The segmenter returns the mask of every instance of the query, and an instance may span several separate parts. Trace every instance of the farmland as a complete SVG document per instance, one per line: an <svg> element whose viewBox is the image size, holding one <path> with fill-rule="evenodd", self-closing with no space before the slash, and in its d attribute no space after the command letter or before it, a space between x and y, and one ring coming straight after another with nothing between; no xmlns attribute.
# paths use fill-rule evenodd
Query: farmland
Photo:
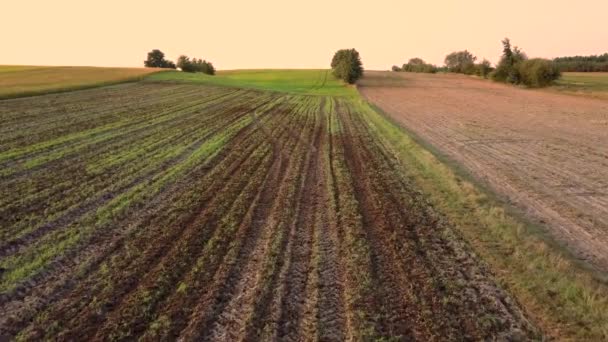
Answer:
<svg viewBox="0 0 608 342"><path fill-rule="evenodd" d="M563 73L562 77L552 89L565 93L599 98L608 99L608 73L602 72L596 72L592 73L588 72L568 72Z"/></svg>
<svg viewBox="0 0 608 342"><path fill-rule="evenodd" d="M0 181L1 266L0 291L0 335L21 339L102 340L164 339L205 340L303 339L339 340L388 337L427 340L450 336L456 339L515 338L539 336L538 328L494 279L491 272L403 172L401 164L385 141L378 139L369 116L372 110L358 98L349 96L317 96L182 83L149 81L1 102Z"/></svg>
<svg viewBox="0 0 608 342"><path fill-rule="evenodd" d="M453 75L439 75L435 76L417 75L393 76L389 86L382 86L383 73L371 74L369 86L362 85L363 94L412 131L437 148L440 152L463 165L472 174L532 217L578 256L603 271L608 270L608 199L605 194L608 189L608 143L607 122L608 105L605 101L553 94L546 92L525 90Z"/></svg>
<svg viewBox="0 0 608 342"><path fill-rule="evenodd" d="M33 66L10 66L0 65L0 99L65 91L70 90L80 89L129 81L138 80L151 73L158 72L158 69L146 68L112 68L90 67L55 67Z"/></svg>
<svg viewBox="0 0 608 342"><path fill-rule="evenodd" d="M563 255L474 186L462 179L364 101L353 88L342 85L322 70L221 71L216 78L173 72L156 73L141 81L68 92L0 101L0 340L194 340L435 340L534 339L546 336L570 339L597 340L608 338L608 290L605 284ZM369 97L370 85L392 84L401 87L404 80L370 72L361 89Z"/></svg>

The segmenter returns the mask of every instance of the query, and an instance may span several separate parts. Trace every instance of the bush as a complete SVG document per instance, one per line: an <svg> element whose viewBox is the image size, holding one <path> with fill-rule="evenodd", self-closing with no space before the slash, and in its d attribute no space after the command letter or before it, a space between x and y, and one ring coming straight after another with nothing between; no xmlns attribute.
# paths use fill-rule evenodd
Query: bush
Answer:
<svg viewBox="0 0 608 342"><path fill-rule="evenodd" d="M521 83L530 87L544 87L550 85L561 76L558 66L553 61L540 58L534 58L519 63L518 68Z"/></svg>
<svg viewBox="0 0 608 342"><path fill-rule="evenodd" d="M437 71L437 67L431 64L427 63L423 60L419 58L413 58L409 60L407 64L404 64L401 70L404 71L408 72L427 73L434 73Z"/></svg>
<svg viewBox="0 0 608 342"><path fill-rule="evenodd" d="M168 68L175 69L176 65L171 61L165 59L164 56L165 56L163 52L157 49L155 49L148 53L147 58L144 62L144 67L163 68Z"/></svg>
<svg viewBox="0 0 608 342"><path fill-rule="evenodd" d="M347 83L354 84L363 74L363 69L359 53L354 49L341 49L336 52L333 57L331 62L332 72L335 77L342 80Z"/></svg>
<svg viewBox="0 0 608 342"><path fill-rule="evenodd" d="M391 69L393 72L397 72L401 71L401 68L397 67L399 66L393 65Z"/></svg>

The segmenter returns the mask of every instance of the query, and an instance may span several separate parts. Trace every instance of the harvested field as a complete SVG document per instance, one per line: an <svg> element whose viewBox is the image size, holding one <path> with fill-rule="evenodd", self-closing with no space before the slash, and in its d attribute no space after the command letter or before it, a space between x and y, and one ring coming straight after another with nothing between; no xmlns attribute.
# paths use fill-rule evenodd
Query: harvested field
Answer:
<svg viewBox="0 0 608 342"><path fill-rule="evenodd" d="M360 88L362 94L409 130L433 146L441 153L462 165L476 178L503 196L545 227L549 233L563 243L580 258L602 271L608 271L608 101L555 94L550 92L526 90L462 76L377 72L368 72Z"/></svg>
<svg viewBox="0 0 608 342"><path fill-rule="evenodd" d="M0 99L11 98L66 91L70 90L81 89L130 81L138 80L149 74L158 72L163 69L148 68L70 67L34 66L8 66L0 65Z"/></svg>
<svg viewBox="0 0 608 342"><path fill-rule="evenodd" d="M0 337L28 340L261 340L359 340L389 338L400 340L445 340L524 339L540 335L510 295L496 285L493 276L443 216L433 209L404 173L391 148L377 138L358 97L311 96L187 84L143 82L59 94L0 101Z"/></svg>

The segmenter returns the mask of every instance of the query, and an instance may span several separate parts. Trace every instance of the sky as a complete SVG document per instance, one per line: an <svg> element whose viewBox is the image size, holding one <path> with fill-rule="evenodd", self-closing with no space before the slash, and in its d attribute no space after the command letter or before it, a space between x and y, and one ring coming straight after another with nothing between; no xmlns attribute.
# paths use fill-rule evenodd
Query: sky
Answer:
<svg viewBox="0 0 608 342"><path fill-rule="evenodd" d="M508 37L531 57L551 57L608 53L608 0L502 0L432 0L402 1L314 0L301 1L281 0L164 1L116 0L0 0L0 64L27 65L82 65L140 67L150 49L161 49L171 61L183 54L211 61L219 69L270 68L328 68L333 54L339 48L357 48L366 69L382 70L405 63L409 58L418 57L435 64L441 65L447 53L467 49L480 59L485 58L494 63L500 58L502 38Z"/></svg>

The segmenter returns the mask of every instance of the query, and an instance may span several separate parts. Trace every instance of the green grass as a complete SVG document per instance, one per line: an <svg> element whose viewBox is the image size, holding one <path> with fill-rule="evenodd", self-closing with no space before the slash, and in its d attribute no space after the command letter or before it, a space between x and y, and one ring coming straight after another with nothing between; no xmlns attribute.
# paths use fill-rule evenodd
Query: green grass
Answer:
<svg viewBox="0 0 608 342"><path fill-rule="evenodd" d="M139 80L146 75L160 71L160 69L146 68L113 68L91 67L54 67L32 66L0 66L0 99L12 98L68 91Z"/></svg>
<svg viewBox="0 0 608 342"><path fill-rule="evenodd" d="M563 92L581 95L585 95L602 98L608 98L608 73L599 73L567 72L562 74L561 79L557 81L557 83L552 89Z"/></svg>
<svg viewBox="0 0 608 342"><path fill-rule="evenodd" d="M333 77L330 70L323 69L261 70L242 70L222 71L218 72L215 76L211 76L200 73L187 73L178 71L174 71L155 74L146 77L146 80L155 81L168 81L198 83L210 85L257 89L300 94L313 95L348 96L356 96L356 90Z"/></svg>

